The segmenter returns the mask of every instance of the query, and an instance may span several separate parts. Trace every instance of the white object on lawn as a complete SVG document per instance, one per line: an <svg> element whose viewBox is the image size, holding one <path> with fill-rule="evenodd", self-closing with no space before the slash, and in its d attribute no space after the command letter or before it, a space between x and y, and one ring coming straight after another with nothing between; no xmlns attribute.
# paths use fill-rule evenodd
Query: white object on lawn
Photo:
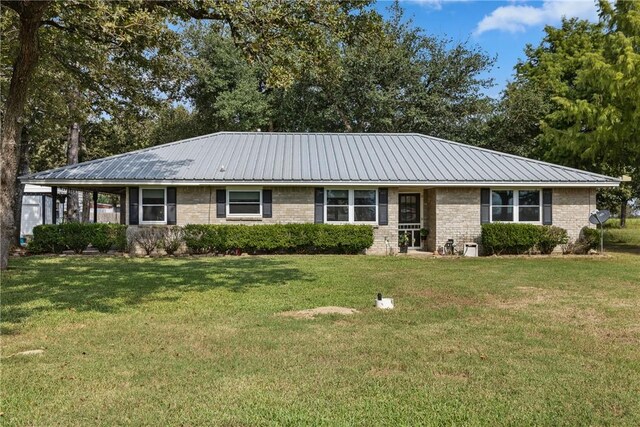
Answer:
<svg viewBox="0 0 640 427"><path fill-rule="evenodd" d="M393 309L394 307L394 300L391 298L383 298L381 293L378 293L375 302L375 307L381 309Z"/></svg>

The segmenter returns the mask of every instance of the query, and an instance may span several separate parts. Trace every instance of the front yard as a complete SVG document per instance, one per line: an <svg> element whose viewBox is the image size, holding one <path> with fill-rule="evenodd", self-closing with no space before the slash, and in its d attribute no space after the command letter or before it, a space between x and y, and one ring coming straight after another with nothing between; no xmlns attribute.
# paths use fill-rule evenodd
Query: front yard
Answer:
<svg viewBox="0 0 640 427"><path fill-rule="evenodd" d="M640 425L640 256L623 252L609 257L442 259L352 256L298 256L150 259L130 259L119 257L36 257L14 260L2 283L2 420L4 425L352 425L439 425L446 424L531 425ZM330 305L356 308L361 312L350 316L328 315L313 320L282 317L276 313ZM372 308L376 292L396 298L396 309L386 313ZM16 352L44 348L43 355L19 356Z"/></svg>

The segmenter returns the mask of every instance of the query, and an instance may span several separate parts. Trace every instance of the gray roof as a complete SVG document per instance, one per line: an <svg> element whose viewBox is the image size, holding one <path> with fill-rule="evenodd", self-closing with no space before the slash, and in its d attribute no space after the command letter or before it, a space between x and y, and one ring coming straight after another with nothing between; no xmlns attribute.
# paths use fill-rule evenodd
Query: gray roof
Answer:
<svg viewBox="0 0 640 427"><path fill-rule="evenodd" d="M619 180L601 175L418 134L312 133L220 132L87 162L31 174L22 178L25 183L52 185L98 185L160 183L187 184L191 183L280 184L329 184L466 185L500 184L618 186Z"/></svg>

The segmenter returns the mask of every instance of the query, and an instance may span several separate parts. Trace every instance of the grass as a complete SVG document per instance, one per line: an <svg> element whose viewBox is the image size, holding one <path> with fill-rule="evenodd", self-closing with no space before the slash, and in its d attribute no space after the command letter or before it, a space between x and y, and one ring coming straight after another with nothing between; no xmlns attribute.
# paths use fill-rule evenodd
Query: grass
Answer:
<svg viewBox="0 0 640 427"><path fill-rule="evenodd" d="M404 257L302 256L148 259L109 257L36 257L13 260L2 282L2 425L355 425L640 425L640 257L630 252L601 257L538 257L462 259L416 259ZM355 307L362 313L351 316L328 315L313 320L284 318L276 313L328 305ZM378 291L395 298L397 308L385 313L373 308L373 298ZM42 356L10 356L19 351L44 348Z"/></svg>
<svg viewBox="0 0 640 427"><path fill-rule="evenodd" d="M616 251L630 251L640 254L640 218L628 218L626 224L626 228L620 228L620 223L618 219L612 219L605 224L605 240L609 249Z"/></svg>

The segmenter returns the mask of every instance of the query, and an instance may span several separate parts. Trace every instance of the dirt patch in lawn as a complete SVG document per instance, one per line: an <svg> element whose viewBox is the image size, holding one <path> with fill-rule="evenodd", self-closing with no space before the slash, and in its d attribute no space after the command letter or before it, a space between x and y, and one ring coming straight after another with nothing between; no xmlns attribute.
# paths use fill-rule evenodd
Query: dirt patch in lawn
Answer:
<svg viewBox="0 0 640 427"><path fill-rule="evenodd" d="M279 313L280 316L303 319L314 319L316 316L321 315L335 314L344 315L351 315L360 312L357 310L352 308L332 306L327 306L323 307L319 307L315 308L296 311L288 311Z"/></svg>

